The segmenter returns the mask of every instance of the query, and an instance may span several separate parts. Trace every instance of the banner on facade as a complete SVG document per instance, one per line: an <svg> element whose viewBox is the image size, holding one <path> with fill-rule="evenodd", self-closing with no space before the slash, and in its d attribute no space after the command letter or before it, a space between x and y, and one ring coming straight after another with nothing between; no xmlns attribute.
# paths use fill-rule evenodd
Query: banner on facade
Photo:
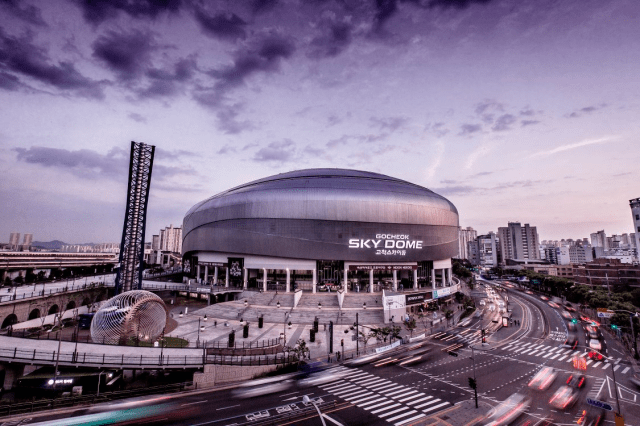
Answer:
<svg viewBox="0 0 640 426"><path fill-rule="evenodd" d="M229 274L230 277L238 278L242 276L244 264L244 258L228 258L228 262Z"/></svg>
<svg viewBox="0 0 640 426"><path fill-rule="evenodd" d="M396 340L394 343L386 346L380 347L375 349L378 354L392 349L399 346L401 342L400 340Z"/></svg>
<svg viewBox="0 0 640 426"><path fill-rule="evenodd" d="M406 296L406 305L412 305L421 304L429 301L432 297L432 292L421 292L423 293L408 294L404 295Z"/></svg>
<svg viewBox="0 0 640 426"><path fill-rule="evenodd" d="M368 271L372 270L377 271L388 271L416 270L418 265L387 265L378 264L374 265L349 265L349 271Z"/></svg>
<svg viewBox="0 0 640 426"><path fill-rule="evenodd" d="M219 262L199 262L199 265L203 266L214 267L227 267L228 265L227 263Z"/></svg>
<svg viewBox="0 0 640 426"><path fill-rule="evenodd" d="M455 286L445 287L439 288L435 290L433 290L433 299L435 299L450 295L458 291L458 287L456 284Z"/></svg>

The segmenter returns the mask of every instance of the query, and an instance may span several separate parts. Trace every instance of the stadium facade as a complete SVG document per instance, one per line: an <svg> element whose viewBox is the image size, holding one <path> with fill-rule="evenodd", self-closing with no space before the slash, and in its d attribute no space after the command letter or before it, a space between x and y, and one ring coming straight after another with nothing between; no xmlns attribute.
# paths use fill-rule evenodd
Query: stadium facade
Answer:
<svg viewBox="0 0 640 426"><path fill-rule="evenodd" d="M451 202L428 189L412 183L377 173L339 169L307 169L267 177L230 189L198 203L187 212L183 225L183 264L193 279L201 282L245 288L290 291L297 288L312 291L342 288L348 291L378 291L384 288L391 290L447 287L452 283L451 260L458 252L458 211Z"/></svg>

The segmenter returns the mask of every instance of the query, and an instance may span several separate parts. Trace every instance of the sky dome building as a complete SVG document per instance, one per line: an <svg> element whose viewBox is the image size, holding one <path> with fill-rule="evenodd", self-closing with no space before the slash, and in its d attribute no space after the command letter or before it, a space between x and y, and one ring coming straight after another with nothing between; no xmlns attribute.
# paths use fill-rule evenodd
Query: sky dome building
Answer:
<svg viewBox="0 0 640 426"><path fill-rule="evenodd" d="M186 214L183 225L183 247L184 265L198 281L221 283L247 288L256 287L264 290L279 289L290 292L295 288L316 292L318 285L330 285L352 291L378 291L385 287L389 289L447 286L451 283L451 258L458 254L458 211L450 201L428 189L412 183L377 173L340 169L309 169L290 172L264 178L224 191L193 206Z"/></svg>

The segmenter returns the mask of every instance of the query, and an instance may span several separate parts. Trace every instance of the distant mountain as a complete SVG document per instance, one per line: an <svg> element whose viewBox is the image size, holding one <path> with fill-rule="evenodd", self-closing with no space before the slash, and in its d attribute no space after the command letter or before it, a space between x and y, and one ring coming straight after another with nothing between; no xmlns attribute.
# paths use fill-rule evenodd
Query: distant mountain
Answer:
<svg viewBox="0 0 640 426"><path fill-rule="evenodd" d="M32 242L32 246L50 250L60 249L63 245L68 245L65 242L57 240L53 240L53 241L46 242L42 242L36 241Z"/></svg>

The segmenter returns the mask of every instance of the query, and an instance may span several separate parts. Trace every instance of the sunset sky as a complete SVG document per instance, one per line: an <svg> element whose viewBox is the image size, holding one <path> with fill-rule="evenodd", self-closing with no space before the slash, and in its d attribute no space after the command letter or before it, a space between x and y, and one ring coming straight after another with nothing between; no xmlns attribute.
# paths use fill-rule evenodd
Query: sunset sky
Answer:
<svg viewBox="0 0 640 426"><path fill-rule="evenodd" d="M472 226L482 234L514 221L536 225L541 239L582 238L603 228L609 234L634 232L628 201L640 195L640 2L632 0L235 0L215 1L165 0L39 1L1 0L0 5L0 243L8 241L10 232L32 233L39 242L57 239L72 243L120 242L124 214L130 141L139 141L157 146L148 215L147 240L163 226L180 226L185 213L194 203L229 188L262 177L302 168L350 168L381 173L422 185L448 198L458 207L461 227Z"/></svg>

